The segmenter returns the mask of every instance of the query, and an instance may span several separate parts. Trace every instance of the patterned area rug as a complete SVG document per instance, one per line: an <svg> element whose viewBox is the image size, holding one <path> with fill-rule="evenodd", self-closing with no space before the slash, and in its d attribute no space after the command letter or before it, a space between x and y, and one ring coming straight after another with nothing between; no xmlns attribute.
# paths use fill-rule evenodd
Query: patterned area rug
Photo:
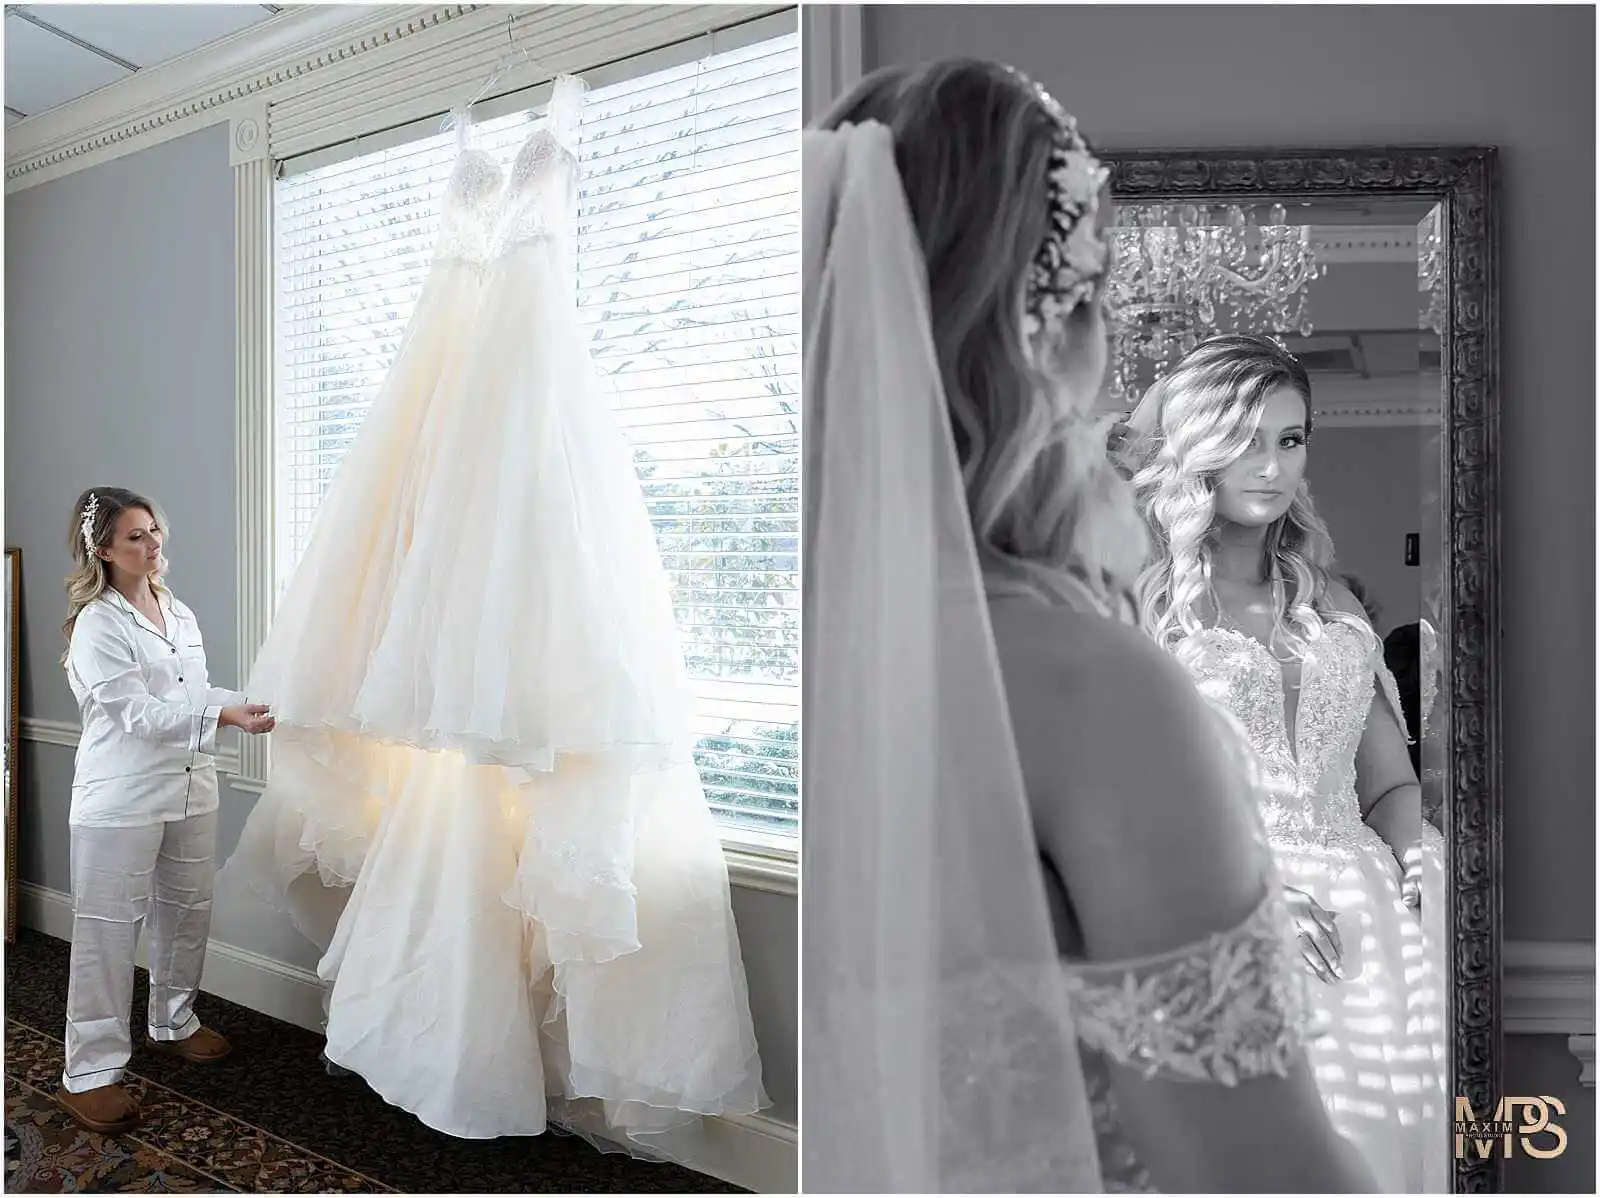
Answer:
<svg viewBox="0 0 1600 1198"><path fill-rule="evenodd" d="M6 1192L11 1193L126 1192L179 1193L212 1192L221 1188L208 1179L145 1145L82 1132L64 1118L46 1096L6 1076Z"/></svg>
<svg viewBox="0 0 1600 1198"><path fill-rule="evenodd" d="M130 1136L104 1137L80 1131L52 1102L61 1072L68 944L25 928L5 950L7 1192L229 1192L588 1193L739 1193L734 1186L674 1165L641 1162L620 1153L601 1153L576 1137L553 1135L468 1142L442 1135L386 1103L354 1075L330 1076L321 1061L322 1037L204 993L196 1004L200 1018L232 1041L234 1054L215 1066L196 1066L145 1051L139 1018L128 1082L144 1105L145 1123ZM142 1013L147 1002L147 974L138 969L132 1011Z"/></svg>
<svg viewBox="0 0 1600 1198"><path fill-rule="evenodd" d="M8 1019L6 1030L6 1192L13 1193L123 1192L366 1193L393 1192L390 1188L130 1072L125 1083L143 1107L144 1119L134 1132L114 1137L81 1130L52 1100L62 1067L62 1044L37 1031Z"/></svg>

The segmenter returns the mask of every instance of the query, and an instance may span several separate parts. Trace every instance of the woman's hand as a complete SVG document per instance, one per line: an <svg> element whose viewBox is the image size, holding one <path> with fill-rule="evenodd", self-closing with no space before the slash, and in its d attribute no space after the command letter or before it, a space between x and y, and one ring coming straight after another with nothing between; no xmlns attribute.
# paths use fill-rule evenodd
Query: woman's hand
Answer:
<svg viewBox="0 0 1600 1198"><path fill-rule="evenodd" d="M1128 448L1133 432L1128 423L1132 415L1131 411L1119 415L1108 430L1106 445L1107 453L1115 460Z"/></svg>
<svg viewBox="0 0 1600 1198"><path fill-rule="evenodd" d="M1296 927L1303 957L1309 969L1321 980L1331 984L1341 980L1342 946L1333 915L1324 908L1309 894L1293 886L1284 887L1291 916Z"/></svg>
<svg viewBox="0 0 1600 1198"><path fill-rule="evenodd" d="M275 729L275 719L271 716L269 706L260 704L245 704L223 708L219 716L219 725L237 727L246 733L253 735L269 733Z"/></svg>
<svg viewBox="0 0 1600 1198"><path fill-rule="evenodd" d="M1422 874L1423 866L1421 845L1417 844L1406 849L1401 859L1402 870L1401 893L1403 901L1407 908L1419 914L1422 902Z"/></svg>

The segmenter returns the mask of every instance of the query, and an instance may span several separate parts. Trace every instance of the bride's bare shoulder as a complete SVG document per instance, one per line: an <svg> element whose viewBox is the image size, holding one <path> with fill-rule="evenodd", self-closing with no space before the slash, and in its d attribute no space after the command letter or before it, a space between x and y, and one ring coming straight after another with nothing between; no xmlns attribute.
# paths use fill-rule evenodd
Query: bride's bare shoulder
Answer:
<svg viewBox="0 0 1600 1198"><path fill-rule="evenodd" d="M1172 691L1187 696L1194 686L1177 662L1137 628L1103 616L1024 597L1009 597L991 604L991 620L1007 686L1041 691L1062 698L1077 695L1103 703L1123 695L1130 700L1151 698L1152 692Z"/></svg>
<svg viewBox="0 0 1600 1198"><path fill-rule="evenodd" d="M1215 719L1184 668L1140 631L1103 617L1009 599L990 607L1016 746L1041 848L1058 866L1091 956L1109 959L1161 951L1235 925L1260 897L1260 864L1252 837L1250 795L1219 740Z"/></svg>

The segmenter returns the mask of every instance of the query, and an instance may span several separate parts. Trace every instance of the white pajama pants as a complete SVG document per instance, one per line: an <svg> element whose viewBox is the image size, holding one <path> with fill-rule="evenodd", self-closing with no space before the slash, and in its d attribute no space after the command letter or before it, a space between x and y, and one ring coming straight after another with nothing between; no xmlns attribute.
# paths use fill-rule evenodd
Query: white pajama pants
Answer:
<svg viewBox="0 0 1600 1198"><path fill-rule="evenodd" d="M65 1043L64 1089L76 1093L119 1082L131 1055L131 1013L136 950L141 924L148 923L149 973L148 1037L157 1041L185 1040L201 1026L192 1009L201 978L212 912L217 816L215 811L181 820L130 827L71 827L71 867L74 907Z"/></svg>

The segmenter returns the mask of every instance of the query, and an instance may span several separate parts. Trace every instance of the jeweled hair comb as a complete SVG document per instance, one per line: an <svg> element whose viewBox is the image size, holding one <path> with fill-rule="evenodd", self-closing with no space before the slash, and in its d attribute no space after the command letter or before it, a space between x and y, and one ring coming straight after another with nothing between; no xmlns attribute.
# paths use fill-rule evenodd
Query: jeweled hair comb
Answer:
<svg viewBox="0 0 1600 1198"><path fill-rule="evenodd" d="M99 510L99 501L97 496L91 493L85 506L80 524L80 528L87 552L93 557L96 546L93 532L96 518Z"/></svg>
<svg viewBox="0 0 1600 1198"><path fill-rule="evenodd" d="M1108 264L1108 244L1095 227L1100 193L1110 172L1095 158L1077 128L1076 120L1042 87L1014 68L1007 69L1032 90L1057 124L1057 131L1048 169L1049 230L1029 273L1026 302L1028 332L1035 333L1046 324L1063 319L1091 297Z"/></svg>

